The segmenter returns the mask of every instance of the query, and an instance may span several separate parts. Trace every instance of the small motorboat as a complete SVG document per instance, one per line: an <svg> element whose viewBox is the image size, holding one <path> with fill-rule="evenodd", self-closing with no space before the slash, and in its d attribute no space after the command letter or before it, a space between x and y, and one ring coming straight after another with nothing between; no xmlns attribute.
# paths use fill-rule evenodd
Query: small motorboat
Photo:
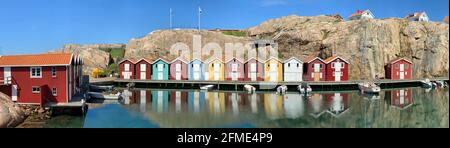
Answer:
<svg viewBox="0 0 450 148"><path fill-rule="evenodd" d="M424 79L426 80L421 81L423 89L424 88L434 88L434 87L433 83L428 79Z"/></svg>
<svg viewBox="0 0 450 148"><path fill-rule="evenodd" d="M114 87L113 85L107 86L101 86L93 85L89 85L89 89L91 90L98 91L111 91L115 88Z"/></svg>
<svg viewBox="0 0 450 148"><path fill-rule="evenodd" d="M364 95L364 93L371 94L378 94L382 91L381 90L380 86L376 85L375 83L365 82L363 83L359 83L358 85L360 90Z"/></svg>
<svg viewBox="0 0 450 148"><path fill-rule="evenodd" d="M444 81L435 81L435 82L437 86L437 87L442 88L443 88L447 87Z"/></svg>
<svg viewBox="0 0 450 148"><path fill-rule="evenodd" d="M281 85L283 86L279 86L277 89L277 93L280 94L284 94L288 91L288 87L285 85Z"/></svg>
<svg viewBox="0 0 450 148"><path fill-rule="evenodd" d="M87 95L89 99L97 99L112 100L118 100L121 94L122 93L112 94L107 94L96 92L88 92Z"/></svg>
<svg viewBox="0 0 450 148"><path fill-rule="evenodd" d="M307 94L312 92L312 88L308 85L306 86L300 85L297 87L299 92L302 94Z"/></svg>
<svg viewBox="0 0 450 148"><path fill-rule="evenodd" d="M254 93L256 90L257 89L253 86L249 85L244 85L244 89L250 94Z"/></svg>
<svg viewBox="0 0 450 148"><path fill-rule="evenodd" d="M214 85L204 85L206 86L201 86L200 89L203 90L212 90L214 87Z"/></svg>

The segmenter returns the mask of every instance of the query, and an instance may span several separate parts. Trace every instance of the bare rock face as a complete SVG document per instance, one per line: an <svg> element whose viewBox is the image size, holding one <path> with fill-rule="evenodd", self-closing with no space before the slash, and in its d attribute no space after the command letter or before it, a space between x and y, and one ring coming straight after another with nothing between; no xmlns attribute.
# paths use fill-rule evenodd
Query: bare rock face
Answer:
<svg viewBox="0 0 450 148"><path fill-rule="evenodd" d="M91 74L94 69L96 68L103 69L107 68L109 64L112 59L110 53L101 50L99 49L112 48L125 48L125 44L99 44L85 45L71 44L67 44L62 48L55 51L58 52L73 53L82 57L84 61L84 66L83 68L84 74Z"/></svg>
<svg viewBox="0 0 450 148"><path fill-rule="evenodd" d="M384 76L384 67L388 61L400 57L410 59L414 64L414 78L435 77L448 76L449 63L448 52L449 29L448 24L437 22L411 22L407 20L392 18L380 20L377 19L369 20L344 21L336 17L324 16L311 17L289 16L281 18L267 21L258 26L248 29L249 35L258 38L267 38L274 39L279 45L279 50L282 56L288 56L293 54L303 58L310 56L318 56L322 58L330 57L334 53L346 59L350 62L350 79L373 79L375 75Z"/></svg>
<svg viewBox="0 0 450 148"><path fill-rule="evenodd" d="M185 30L184 30L160 30L149 33L147 36L137 39L131 39L127 45L125 53L125 58L135 58L135 59L151 57L161 57L170 59L175 55L170 55L170 51L171 47L178 43L182 43L186 44L191 51L194 49L193 44L193 39L194 35L200 35L202 47L209 43L213 42L218 44L222 49L225 49L225 43L235 43L239 42L244 44L251 39L249 38L232 36L223 34L223 33L212 31ZM185 58L190 58L189 56Z"/></svg>
<svg viewBox="0 0 450 148"><path fill-rule="evenodd" d="M20 124L26 119L25 114L20 107L12 102L10 97L2 93L0 93L0 128L10 128L15 127Z"/></svg>

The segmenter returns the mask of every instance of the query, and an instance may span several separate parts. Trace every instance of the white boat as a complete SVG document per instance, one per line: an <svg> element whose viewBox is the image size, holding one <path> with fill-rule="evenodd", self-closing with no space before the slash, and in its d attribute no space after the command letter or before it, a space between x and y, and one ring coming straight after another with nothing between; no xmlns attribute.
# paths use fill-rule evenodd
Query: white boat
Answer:
<svg viewBox="0 0 450 148"><path fill-rule="evenodd" d="M118 100L120 95L120 93L116 94L107 94L96 92L88 92L87 94L90 99L98 99L113 100Z"/></svg>
<svg viewBox="0 0 450 148"><path fill-rule="evenodd" d="M284 94L288 91L288 87L285 85L281 85L283 86L279 86L277 89L277 93L280 94Z"/></svg>
<svg viewBox="0 0 450 148"><path fill-rule="evenodd" d="M93 90L104 91L111 91L115 88L114 87L113 85L107 86L101 86L93 85L89 85L89 89Z"/></svg>
<svg viewBox="0 0 450 148"><path fill-rule="evenodd" d="M296 88L298 88L298 92L299 90L301 94L307 94L312 92L312 89L309 85L307 86L300 85Z"/></svg>
<svg viewBox="0 0 450 148"><path fill-rule="evenodd" d="M214 85L204 85L206 86L201 86L200 89L203 90L212 90L214 87Z"/></svg>
<svg viewBox="0 0 450 148"><path fill-rule="evenodd" d="M375 83L365 82L364 83L360 83L358 84L359 88L362 93L373 94L377 94L381 92L381 88L377 85Z"/></svg>
<svg viewBox="0 0 450 148"><path fill-rule="evenodd" d="M433 88L434 86L432 82L428 79L424 79L426 80L421 81L423 89L424 88Z"/></svg>
<svg viewBox="0 0 450 148"><path fill-rule="evenodd" d="M435 82L437 86L437 87L442 88L443 88L447 87L444 81L435 81Z"/></svg>
<svg viewBox="0 0 450 148"><path fill-rule="evenodd" d="M249 85L244 85L244 89L249 93L250 93L250 94L255 92L256 90L257 89L253 86Z"/></svg>

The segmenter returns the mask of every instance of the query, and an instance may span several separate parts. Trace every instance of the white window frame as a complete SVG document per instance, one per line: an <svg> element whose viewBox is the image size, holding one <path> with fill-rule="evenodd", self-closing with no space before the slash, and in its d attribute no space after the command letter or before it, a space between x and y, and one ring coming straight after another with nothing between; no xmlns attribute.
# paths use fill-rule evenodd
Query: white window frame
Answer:
<svg viewBox="0 0 450 148"><path fill-rule="evenodd" d="M126 72L130 72L131 67L130 66L132 65L128 64L124 64L124 71Z"/></svg>
<svg viewBox="0 0 450 148"><path fill-rule="evenodd" d="M147 64L140 64L140 72L146 72L147 70Z"/></svg>
<svg viewBox="0 0 450 148"><path fill-rule="evenodd" d="M56 67L52 67L52 76L53 78L57 77L57 68Z"/></svg>
<svg viewBox="0 0 450 148"><path fill-rule="evenodd" d="M53 88L52 89L52 94L53 96L57 96L57 88L55 87Z"/></svg>
<svg viewBox="0 0 450 148"><path fill-rule="evenodd" d="M42 74L43 76L42 71L42 67L30 67L30 78L42 78ZM33 75L33 70L36 70L35 73L36 75ZM37 75L37 70L40 70L39 71L39 75Z"/></svg>
<svg viewBox="0 0 450 148"><path fill-rule="evenodd" d="M32 86L32 92L33 94L37 94L41 93L40 87L38 86Z"/></svg>

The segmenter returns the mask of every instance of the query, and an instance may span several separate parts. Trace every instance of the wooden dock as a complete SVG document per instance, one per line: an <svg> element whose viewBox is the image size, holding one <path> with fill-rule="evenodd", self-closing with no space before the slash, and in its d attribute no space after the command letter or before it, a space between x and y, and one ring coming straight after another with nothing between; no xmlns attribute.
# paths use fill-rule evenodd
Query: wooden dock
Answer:
<svg viewBox="0 0 450 148"><path fill-rule="evenodd" d="M309 82L266 82L244 81L191 81L159 80L130 80L116 79L111 82L108 82L114 84L119 87L126 87L126 84L131 83L135 83L136 88L151 88L184 89L197 89L202 86L207 85L214 85L215 89L222 90L243 90L243 85L251 85L255 87L259 90L274 90L278 86L285 85L289 87L289 90L296 90L297 85L307 85L311 86L315 90L319 90L323 91L330 90L358 90L358 84L366 81L361 80L351 81L333 82L329 81ZM414 87L421 86L421 81L426 79L399 80L389 80L385 79L383 80L377 80L374 82L380 84L382 88ZM449 77L442 77L440 78L431 78L430 81L449 81ZM100 83L108 83L106 82L97 82Z"/></svg>
<svg viewBox="0 0 450 148"><path fill-rule="evenodd" d="M81 111L83 114L86 113L88 107L86 103L86 99L83 94L78 94L74 96L73 96L72 100L71 100L67 103L59 103L49 102L43 105L45 106L42 106L48 108L53 109L57 108L64 109L72 109L81 110Z"/></svg>

